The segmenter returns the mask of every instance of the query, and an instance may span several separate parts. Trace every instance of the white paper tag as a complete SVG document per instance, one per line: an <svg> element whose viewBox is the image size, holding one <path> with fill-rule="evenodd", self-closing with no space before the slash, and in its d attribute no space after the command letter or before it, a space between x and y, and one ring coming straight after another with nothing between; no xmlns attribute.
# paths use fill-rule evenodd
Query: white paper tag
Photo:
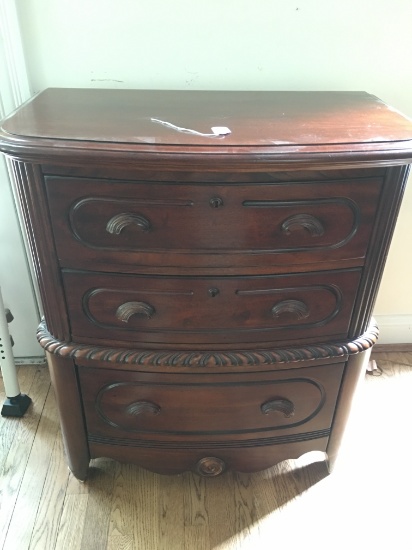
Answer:
<svg viewBox="0 0 412 550"><path fill-rule="evenodd" d="M154 118L151 118L151 121L157 123L161 124L167 127L180 132L205 137L217 137L227 135L231 133L230 129L226 127L212 127L211 129L213 133L211 134L199 132L195 130L182 127L176 125L169 122Z"/></svg>
<svg viewBox="0 0 412 550"><path fill-rule="evenodd" d="M219 135L226 135L231 133L231 131L229 128L225 127L212 127L211 129L214 134Z"/></svg>

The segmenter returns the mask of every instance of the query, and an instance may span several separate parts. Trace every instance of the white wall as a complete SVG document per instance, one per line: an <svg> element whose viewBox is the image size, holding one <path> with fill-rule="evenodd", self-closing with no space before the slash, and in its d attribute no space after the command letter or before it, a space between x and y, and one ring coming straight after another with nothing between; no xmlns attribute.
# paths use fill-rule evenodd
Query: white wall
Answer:
<svg viewBox="0 0 412 550"><path fill-rule="evenodd" d="M186 89L365 90L378 96L412 117L412 0L202 0L70 0L17 0L30 80L34 92L50 86ZM407 252L412 234L412 183L407 192L375 312L381 316L395 316L406 325L412 320L412 293L411 289L412 255ZM412 340L410 331L397 335L398 341Z"/></svg>

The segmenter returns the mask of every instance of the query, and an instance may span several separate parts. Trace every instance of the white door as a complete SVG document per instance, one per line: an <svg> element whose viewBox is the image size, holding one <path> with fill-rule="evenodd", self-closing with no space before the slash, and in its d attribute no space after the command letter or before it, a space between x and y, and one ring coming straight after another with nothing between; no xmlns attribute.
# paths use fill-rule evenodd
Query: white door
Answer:
<svg viewBox="0 0 412 550"><path fill-rule="evenodd" d="M4 156L0 155L0 285L5 307L10 309L14 318L9 328L15 342L13 353L17 361L23 362L43 357L43 351L37 342L35 335L40 316L28 261L19 221L19 216L14 202L10 178ZM26 71L21 49L21 43L14 3L7 0L0 0L0 118L4 117L30 96L27 80Z"/></svg>

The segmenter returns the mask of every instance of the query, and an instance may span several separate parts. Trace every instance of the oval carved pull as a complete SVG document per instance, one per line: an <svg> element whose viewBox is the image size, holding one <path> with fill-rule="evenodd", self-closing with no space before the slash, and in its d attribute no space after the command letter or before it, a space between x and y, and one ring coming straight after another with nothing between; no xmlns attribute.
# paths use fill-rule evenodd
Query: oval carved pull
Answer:
<svg viewBox="0 0 412 550"><path fill-rule="evenodd" d="M225 470L226 466L224 461L216 457L206 457L198 461L196 466L196 470L201 476L208 477L213 477L219 475Z"/></svg>
<svg viewBox="0 0 412 550"><path fill-rule="evenodd" d="M293 416L295 412L295 408L293 402L287 399L283 398L277 398L266 402L261 405L261 413L267 415L273 411L277 412L281 412L285 418L289 418Z"/></svg>
<svg viewBox="0 0 412 550"><path fill-rule="evenodd" d="M147 401L137 401L127 406L125 410L126 413L133 416L136 416L147 413L154 415L158 415L161 411L161 407L153 402Z"/></svg>
<svg viewBox="0 0 412 550"><path fill-rule="evenodd" d="M302 228L308 231L311 236L314 237L322 236L325 231L323 226L320 220L312 215L308 214L298 214L290 217L285 220L282 224L281 229L286 235L290 235L292 231L298 230Z"/></svg>
<svg viewBox="0 0 412 550"><path fill-rule="evenodd" d="M156 312L155 308L149 304L144 302L128 302L119 306L116 311L116 318L121 321L127 323L133 315L139 315L150 319Z"/></svg>
<svg viewBox="0 0 412 550"><path fill-rule="evenodd" d="M106 231L111 234L118 235L122 232L123 229L130 225L134 225L140 228L142 231L147 232L151 230L151 225L150 221L143 216L139 214L127 213L121 213L112 217L107 223L106 227Z"/></svg>
<svg viewBox="0 0 412 550"><path fill-rule="evenodd" d="M309 309L307 305L303 302L298 300L285 300L280 302L272 307L271 312L274 317L278 318L285 313L289 313L295 315L297 319L301 320L309 316Z"/></svg>

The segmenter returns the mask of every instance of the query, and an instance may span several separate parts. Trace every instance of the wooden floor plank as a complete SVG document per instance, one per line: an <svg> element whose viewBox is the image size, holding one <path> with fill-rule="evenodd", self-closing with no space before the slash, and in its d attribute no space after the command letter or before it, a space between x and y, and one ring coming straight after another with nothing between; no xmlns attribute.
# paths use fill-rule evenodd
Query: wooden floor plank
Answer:
<svg viewBox="0 0 412 550"><path fill-rule="evenodd" d="M57 539L55 547L56 550L80 550L84 531L90 529L91 526L85 525L86 513L89 495L87 494L75 494L71 495L66 495L59 527ZM105 544L102 548L104 550Z"/></svg>
<svg viewBox="0 0 412 550"><path fill-rule="evenodd" d="M73 473L69 471L69 477L68 484L66 490L66 494L68 495L81 494L85 494L89 493L89 484L86 482L81 481L76 478L73 474Z"/></svg>
<svg viewBox="0 0 412 550"><path fill-rule="evenodd" d="M66 492L69 476L69 471L64 457L62 437L59 429L56 436L49 465L37 515L35 519L35 525L29 547L30 550L42 550L50 548L54 548L57 538Z"/></svg>
<svg viewBox="0 0 412 550"><path fill-rule="evenodd" d="M53 391L50 387L46 400L27 463L14 509L13 517L10 523L3 550L14 550L17 546L20 550L24 550L29 548L37 514L46 478L50 468L52 451L59 429L57 410ZM20 519L24 517L24 523Z"/></svg>
<svg viewBox="0 0 412 550"><path fill-rule="evenodd" d="M135 495L134 502L134 510L132 519L134 532L134 540L135 548L139 550L147 550L158 549L160 542L159 517L160 512L159 507L159 494L162 477L155 474L136 467L133 471L133 490Z"/></svg>
<svg viewBox="0 0 412 550"><path fill-rule="evenodd" d="M272 513L279 505L274 484L272 479L276 474L276 468L271 468L271 469L255 473L251 478L251 485L254 498L255 513L258 521L267 515Z"/></svg>
<svg viewBox="0 0 412 550"><path fill-rule="evenodd" d="M43 367L35 367L33 382L30 387L30 393L33 403L29 408L24 417L18 420L18 426L9 444L9 450L3 465L1 475L2 481L0 489L0 547L2 548L5 542L10 523L13 520L15 505L18 498L21 484L25 474L26 468L34 441L47 395L50 388L50 380L47 368ZM46 459L43 455L42 460L47 460L47 448L46 450ZM17 518L17 523L21 522L21 518Z"/></svg>
<svg viewBox="0 0 412 550"><path fill-rule="evenodd" d="M184 511L183 488L183 475L175 476L162 476L159 483L159 523L160 539L158 543L159 550L169 550L182 548L184 539Z"/></svg>
<svg viewBox="0 0 412 550"><path fill-rule="evenodd" d="M110 535L108 538L107 550L134 550L135 546L134 545L134 540L133 535Z"/></svg>
<svg viewBox="0 0 412 550"><path fill-rule="evenodd" d="M204 524L196 524L194 525L185 525L184 540L184 550L211 550L208 525Z"/></svg>
<svg viewBox="0 0 412 550"><path fill-rule="evenodd" d="M207 480L193 473L186 473L183 477L183 484L184 526L203 526L208 524L208 515L206 507L206 486Z"/></svg>
<svg viewBox="0 0 412 550"><path fill-rule="evenodd" d="M235 521L236 531L239 532L249 528L256 520L257 516L256 505L254 495L252 482L251 481L252 477L250 474L238 473L233 473L234 496L236 513L235 514Z"/></svg>
<svg viewBox="0 0 412 550"><path fill-rule="evenodd" d="M107 543L112 505L112 498L116 465L114 461L107 459L100 459L92 461L89 476L86 482L89 486L88 500L85 521L86 528L83 532L81 544L81 550L101 550L107 547Z"/></svg>
<svg viewBox="0 0 412 550"><path fill-rule="evenodd" d="M129 536L133 539L134 528L132 519L134 507L134 502L133 470L137 468L133 465L115 463L115 468L114 487L112 495L112 502L109 527L109 537L114 538L121 536Z"/></svg>
<svg viewBox="0 0 412 550"><path fill-rule="evenodd" d="M219 545L226 541L231 540L236 536L236 530L235 526L236 520L236 515L234 490L233 481L233 476L230 472L220 477L209 478L206 483L206 507L208 514L209 537L211 548L219 547Z"/></svg>

